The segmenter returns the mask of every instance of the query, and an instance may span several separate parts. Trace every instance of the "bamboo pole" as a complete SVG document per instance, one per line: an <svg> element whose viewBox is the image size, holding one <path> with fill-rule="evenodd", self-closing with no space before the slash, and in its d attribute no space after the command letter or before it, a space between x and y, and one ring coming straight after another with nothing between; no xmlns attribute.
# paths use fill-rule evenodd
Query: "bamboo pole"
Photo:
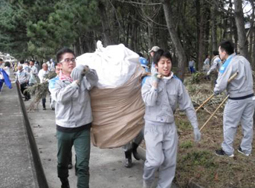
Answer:
<svg viewBox="0 0 255 188"><path fill-rule="evenodd" d="M200 132L210 120L218 110L225 102L228 98L229 96L228 94L227 96L216 109L211 115L208 119L200 129Z"/></svg>
<svg viewBox="0 0 255 188"><path fill-rule="evenodd" d="M196 110L196 112L210 100L214 95L213 93L212 95L207 98Z"/></svg>
<svg viewBox="0 0 255 188"><path fill-rule="evenodd" d="M214 94L213 94L207 98L196 110L196 112L203 106L212 98L213 98ZM238 72L235 73L229 78L228 83L230 83L238 74Z"/></svg>

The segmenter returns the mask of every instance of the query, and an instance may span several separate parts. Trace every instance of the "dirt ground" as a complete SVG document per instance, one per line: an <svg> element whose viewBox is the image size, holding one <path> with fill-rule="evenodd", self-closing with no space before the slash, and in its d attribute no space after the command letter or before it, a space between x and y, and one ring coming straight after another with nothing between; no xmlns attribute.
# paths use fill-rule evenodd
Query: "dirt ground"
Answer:
<svg viewBox="0 0 255 188"><path fill-rule="evenodd" d="M215 150L221 148L221 143L223 140L223 119L222 114L224 106L222 106L216 114L202 130L201 132L202 138L199 143L194 143L193 130L185 114L181 112L176 113L176 124L178 128L179 140L178 162L175 181L179 187L186 187L190 181L194 182L206 188L255 188L255 175L254 171L255 167L254 148L251 156L247 157L237 152L242 136L242 130L240 125L235 138L234 146L235 150L235 158L223 157L215 156ZM203 80L196 84L192 82L192 77L186 77L185 84L195 107L195 108L213 93L214 81ZM227 95L223 93L222 95L214 97L205 107L197 112L197 115L200 128L206 121L210 115L218 106Z"/></svg>

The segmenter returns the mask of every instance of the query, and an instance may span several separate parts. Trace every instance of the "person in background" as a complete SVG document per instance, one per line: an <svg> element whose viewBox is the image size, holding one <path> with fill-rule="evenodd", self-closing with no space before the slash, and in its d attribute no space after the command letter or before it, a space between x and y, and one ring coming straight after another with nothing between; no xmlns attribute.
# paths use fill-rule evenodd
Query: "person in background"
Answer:
<svg viewBox="0 0 255 188"><path fill-rule="evenodd" d="M60 80L59 79L59 75L61 71L61 65L62 67L61 63L57 63L55 70L55 72L57 75L57 76L49 80L49 90L52 89L54 89L56 81ZM55 110L55 100L51 100L50 106L52 110Z"/></svg>
<svg viewBox="0 0 255 188"><path fill-rule="evenodd" d="M51 72L55 71L55 64L53 60L54 59L50 59L47 63L48 67L48 70Z"/></svg>
<svg viewBox="0 0 255 188"><path fill-rule="evenodd" d="M189 69L191 74L195 73L195 68L194 67L195 63L193 59L190 59L189 64Z"/></svg>
<svg viewBox="0 0 255 188"><path fill-rule="evenodd" d="M34 64L35 61L34 60L30 60L30 74L29 85L31 86L37 83L37 77L38 71L35 65Z"/></svg>
<svg viewBox="0 0 255 188"><path fill-rule="evenodd" d="M138 146L140 145L142 141L144 136L143 135L143 128L136 137L129 143L123 146L123 148L125 152L125 162L124 166L127 168L131 168L132 166L132 153L136 160L140 160L140 157L137 151ZM140 57L139 58L140 63L143 68L145 69L146 73L149 73L150 71L148 65L149 63L146 58L142 57L142 54L138 53ZM142 79L142 85L143 85L146 79L147 74L145 74L145 75Z"/></svg>
<svg viewBox="0 0 255 188"><path fill-rule="evenodd" d="M10 62L5 62L4 64L4 68L3 68L7 74L9 77L10 75L10 70L11 66Z"/></svg>
<svg viewBox="0 0 255 188"><path fill-rule="evenodd" d="M144 164L143 181L143 188L150 188L153 183L155 176L155 172L159 169L159 179L157 185L159 187L170 188L173 180L175 176L177 153L178 140L177 129L175 123L174 116L177 106L181 110L185 111L187 116L193 127L194 131L195 141L200 141L201 135L198 126L196 113L190 98L181 80L174 75L171 71L172 65L172 58L170 52L159 49L154 56L154 61L157 72L149 78L146 79L145 83L142 87L142 98L145 104L145 111L144 120L145 118L144 136L146 147L146 160Z"/></svg>
<svg viewBox="0 0 255 188"><path fill-rule="evenodd" d="M211 62L211 66L208 72L207 73L208 77L212 71L217 71L217 73L219 72L220 68L222 65L222 64L221 60L219 56L219 52L217 51L213 51L213 57Z"/></svg>
<svg viewBox="0 0 255 188"><path fill-rule="evenodd" d="M151 68L151 73L154 75L157 71L157 69L155 67L155 63L153 62L153 58L156 51L157 53L157 50L161 49L157 46L153 46L149 51L149 53L152 59Z"/></svg>
<svg viewBox="0 0 255 188"><path fill-rule="evenodd" d="M45 63L43 63L42 68L39 72L38 74L39 80L40 78L40 83L43 83L47 81L47 79L45 78L48 73L49 73L48 69L48 65ZM43 111L44 110L46 110L46 96L42 98Z"/></svg>
<svg viewBox="0 0 255 188"><path fill-rule="evenodd" d="M30 69L29 62L28 61L24 61L23 66L23 70L27 72L28 73L30 73Z"/></svg>
<svg viewBox="0 0 255 188"><path fill-rule="evenodd" d="M23 70L23 66L21 65L19 65L18 68L18 70L16 74L16 83L17 81L20 87L21 92L25 97L25 101L28 101L31 97L30 98L30 93L24 90L27 88L30 76L28 72L27 74L27 72Z"/></svg>
<svg viewBox="0 0 255 188"><path fill-rule="evenodd" d="M221 149L215 151L217 156L223 156L234 157L234 151L233 144L235 136L239 123L241 123L243 133L243 137L240 145L237 151L242 154L246 156L250 156L252 150L253 132L253 119L255 99L254 95L253 86L253 79L251 66L249 61L244 57L240 55L236 55L234 52L234 44L230 41L222 41L219 46L219 54L222 61L225 61L221 67L218 76L214 90L214 94L217 95L222 92L226 89L229 96L226 104L224 109L223 118L223 137L224 139L221 145ZM236 73L238 73L236 77L229 83L228 82L229 78Z"/></svg>
<svg viewBox="0 0 255 188"><path fill-rule="evenodd" d="M1 92L3 85L3 84L5 81L4 82L4 77L2 71L0 71L0 92ZM4 59L0 59L0 69L3 69L4 68L3 63L4 65L3 60Z"/></svg>
<svg viewBox="0 0 255 188"><path fill-rule="evenodd" d="M91 143L90 134L91 124L93 119L92 114L89 90L96 86L98 81L98 77L96 71L86 66L80 65L76 66L75 55L73 51L67 48L64 48L57 52L57 62L62 64L62 70L59 76L59 80L57 80L54 87L50 90L52 97L52 99L56 101L55 108L56 123L57 129L58 151L58 163L57 167L58 175L62 184L61 188L68 188L70 187L68 179L68 170L69 156L73 145L74 145L76 156L76 166L78 179L77 184L77 188L89 188L89 170L90 148L90 141Z"/></svg>

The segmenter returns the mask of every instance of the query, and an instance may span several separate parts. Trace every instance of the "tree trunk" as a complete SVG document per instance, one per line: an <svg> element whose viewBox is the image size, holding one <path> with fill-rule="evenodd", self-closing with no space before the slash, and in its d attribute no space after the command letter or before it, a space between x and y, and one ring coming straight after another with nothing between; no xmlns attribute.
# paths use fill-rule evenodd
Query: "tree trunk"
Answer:
<svg viewBox="0 0 255 188"><path fill-rule="evenodd" d="M253 57L252 66L254 71L255 69L255 35L253 38L253 54L252 52L253 56L251 57ZM251 42L252 42L252 41L251 40Z"/></svg>
<svg viewBox="0 0 255 188"><path fill-rule="evenodd" d="M217 33L216 20L216 16L217 10L216 3L213 3L212 9L211 12L211 17L212 35L211 33L212 39L212 51L214 51L218 50L217 39Z"/></svg>
<svg viewBox="0 0 255 188"><path fill-rule="evenodd" d="M168 41L168 35L164 34L167 32L167 28L163 28L162 26L158 28L159 32L158 30L159 34L159 47L166 50L169 49L168 43L165 41ZM160 12L160 16L158 16L158 23L162 24L160 25L165 25L166 23L164 19L165 19L165 17L163 9L161 9Z"/></svg>
<svg viewBox="0 0 255 188"><path fill-rule="evenodd" d="M205 30L206 22L206 18L204 14L205 13L204 4L203 0L202 0L199 9L200 7L199 15L197 16L200 16L200 19L198 23L199 27L198 44L198 70L199 70L203 67L203 63L207 52L205 50Z"/></svg>
<svg viewBox="0 0 255 188"><path fill-rule="evenodd" d="M251 27L249 31L250 34L249 39L250 48L249 46L249 52L251 59L251 64L254 71L255 65L255 61L254 46L253 38L255 37L254 22L255 16L255 12L254 8L255 10L254 0L250 0L250 2L252 6L252 13L250 21L251 25Z"/></svg>
<svg viewBox="0 0 255 188"><path fill-rule="evenodd" d="M101 20L102 28L103 41L102 41L105 46L112 44L113 44L113 39L112 41L110 26L106 11L105 4L101 1L99 1L98 4L99 11Z"/></svg>
<svg viewBox="0 0 255 188"><path fill-rule="evenodd" d="M175 29L175 24L173 20L172 14L170 8L171 10L171 5L169 1L170 0L163 0L163 7L166 21L169 33L175 49L176 51L177 56L178 60L178 67L177 76L182 80L184 80L184 78L185 64L187 63L187 59L183 48L179 38Z"/></svg>
<svg viewBox="0 0 255 188"><path fill-rule="evenodd" d="M200 0L196 0L195 2L196 8L196 20L197 24L196 31L197 36L196 37L196 66L199 71L200 66L199 59L199 44L200 30L199 26L200 22Z"/></svg>
<svg viewBox="0 0 255 188"><path fill-rule="evenodd" d="M235 18L237 30L238 36L238 45L240 50L240 54L247 58L250 62L250 59L248 51L248 42L246 36L244 24L244 19L242 7L242 0L234 0L235 8Z"/></svg>

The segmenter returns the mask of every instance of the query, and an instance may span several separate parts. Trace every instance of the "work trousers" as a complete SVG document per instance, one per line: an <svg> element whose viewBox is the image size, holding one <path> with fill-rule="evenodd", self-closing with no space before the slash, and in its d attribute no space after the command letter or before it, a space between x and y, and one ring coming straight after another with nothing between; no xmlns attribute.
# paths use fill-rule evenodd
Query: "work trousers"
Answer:
<svg viewBox="0 0 255 188"><path fill-rule="evenodd" d="M159 168L159 178L157 188L170 188L175 175L177 154L178 138L176 127L174 123L157 123L145 121L144 137L146 145L146 160L144 166L143 181L144 179L145 184L150 186L154 182L155 173Z"/></svg>
<svg viewBox="0 0 255 188"><path fill-rule="evenodd" d="M28 100L32 97L30 97L30 93L28 91L24 91L27 89L28 83L22 83L21 85L20 83L20 88L21 92L25 97L26 100Z"/></svg>
<svg viewBox="0 0 255 188"><path fill-rule="evenodd" d="M90 148L90 130L81 130L81 131L69 133L58 131L57 130L58 148L58 155L57 153L58 160L58 164L57 168L58 172L58 176L60 179L64 179L68 177L68 167L71 149L73 145L75 150L76 156L76 167L78 180L77 183L77 188L89 188L89 170Z"/></svg>
<svg viewBox="0 0 255 188"><path fill-rule="evenodd" d="M224 140L222 144L222 148L225 152L226 154L230 155L234 153L234 150L233 145L234 139L239 123L241 122L243 137L240 146L244 153L249 154L250 154L252 150L253 130L253 124L254 104L255 102L253 97L248 98L240 100L236 100L228 99L227 103L224 110L223 123L223 134Z"/></svg>

